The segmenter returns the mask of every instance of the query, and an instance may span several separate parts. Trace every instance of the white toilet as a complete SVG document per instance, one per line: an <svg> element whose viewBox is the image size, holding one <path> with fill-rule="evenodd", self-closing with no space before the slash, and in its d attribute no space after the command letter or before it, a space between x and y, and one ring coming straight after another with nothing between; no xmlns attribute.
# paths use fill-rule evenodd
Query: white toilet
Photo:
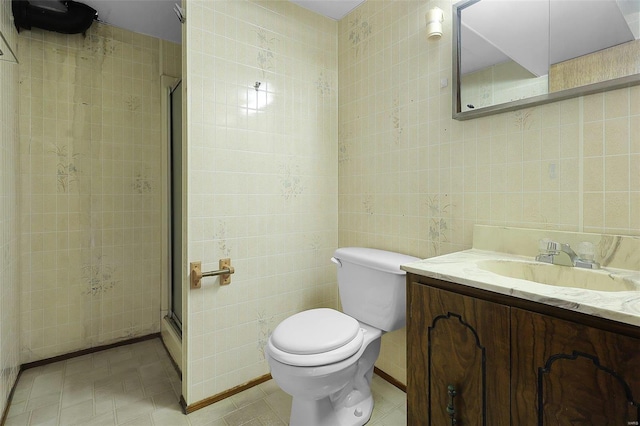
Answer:
<svg viewBox="0 0 640 426"><path fill-rule="evenodd" d="M374 364L380 352L381 337L384 332L403 328L406 320L406 297L405 272L399 269L401 264L417 261L416 257L375 249L351 247L336 250L331 260L339 266L337 275L340 297L344 313L326 308L307 310L291 316L280 323L270 337L265 349L265 355L270 366L272 377L281 388L293 397L290 426L363 426L370 418L373 408L373 400L370 387Z"/></svg>

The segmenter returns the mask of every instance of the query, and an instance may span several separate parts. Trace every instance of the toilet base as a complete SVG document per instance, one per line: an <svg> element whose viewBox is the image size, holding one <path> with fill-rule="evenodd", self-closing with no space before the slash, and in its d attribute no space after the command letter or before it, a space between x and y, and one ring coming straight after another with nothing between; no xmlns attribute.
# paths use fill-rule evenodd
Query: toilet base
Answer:
<svg viewBox="0 0 640 426"><path fill-rule="evenodd" d="M281 389L293 397L289 426L361 426L368 422L371 416L374 403L370 387L373 374L374 364L379 355L381 343L381 330L360 322L361 328L365 331L363 345L358 352L345 360L331 364L312 367L294 366L282 363L272 357L268 345L265 354L270 365L272 376Z"/></svg>
<svg viewBox="0 0 640 426"><path fill-rule="evenodd" d="M367 423L371 416L373 409L373 398L370 394L367 398L355 405L350 407L343 407L336 412L329 397L318 400L306 400L299 398L293 399L290 421L290 426L305 426L309 425L320 426L361 426Z"/></svg>

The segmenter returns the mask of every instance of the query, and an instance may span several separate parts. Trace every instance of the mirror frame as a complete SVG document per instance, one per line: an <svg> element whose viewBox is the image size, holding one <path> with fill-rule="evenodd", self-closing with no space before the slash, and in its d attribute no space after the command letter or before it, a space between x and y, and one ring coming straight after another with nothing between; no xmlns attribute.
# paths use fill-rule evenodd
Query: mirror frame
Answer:
<svg viewBox="0 0 640 426"><path fill-rule="evenodd" d="M463 0L453 5L452 22L453 35L452 46L453 55L452 98L452 118L458 120L466 120L515 110L544 104L566 99L632 86L640 84L640 74L636 74L578 87L523 99L489 106L467 111L461 111L460 84L461 43L460 31L461 14L462 10L482 0Z"/></svg>

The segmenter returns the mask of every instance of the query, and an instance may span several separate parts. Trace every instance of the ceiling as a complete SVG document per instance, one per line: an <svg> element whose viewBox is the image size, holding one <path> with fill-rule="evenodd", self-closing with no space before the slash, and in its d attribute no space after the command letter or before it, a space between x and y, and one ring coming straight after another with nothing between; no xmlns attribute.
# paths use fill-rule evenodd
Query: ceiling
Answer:
<svg viewBox="0 0 640 426"><path fill-rule="evenodd" d="M340 20L360 4L364 2L364 0L289 0L292 2L310 10L335 20Z"/></svg>
<svg viewBox="0 0 640 426"><path fill-rule="evenodd" d="M181 0L77 0L90 6L97 10L99 21L136 32L179 43L181 42L181 29L179 21L174 11L175 3L181 4ZM335 20L339 20L365 0L289 0L294 3Z"/></svg>

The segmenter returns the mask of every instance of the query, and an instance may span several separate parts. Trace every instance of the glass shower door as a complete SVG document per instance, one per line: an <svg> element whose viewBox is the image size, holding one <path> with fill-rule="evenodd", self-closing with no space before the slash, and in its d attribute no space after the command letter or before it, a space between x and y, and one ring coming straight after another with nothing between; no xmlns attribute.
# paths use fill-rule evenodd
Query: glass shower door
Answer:
<svg viewBox="0 0 640 426"><path fill-rule="evenodd" d="M180 81L172 90L170 96L170 115L171 132L170 155L170 210L171 222L170 239L171 261L171 278L170 317L181 332L182 326L182 221L182 106L182 85Z"/></svg>

